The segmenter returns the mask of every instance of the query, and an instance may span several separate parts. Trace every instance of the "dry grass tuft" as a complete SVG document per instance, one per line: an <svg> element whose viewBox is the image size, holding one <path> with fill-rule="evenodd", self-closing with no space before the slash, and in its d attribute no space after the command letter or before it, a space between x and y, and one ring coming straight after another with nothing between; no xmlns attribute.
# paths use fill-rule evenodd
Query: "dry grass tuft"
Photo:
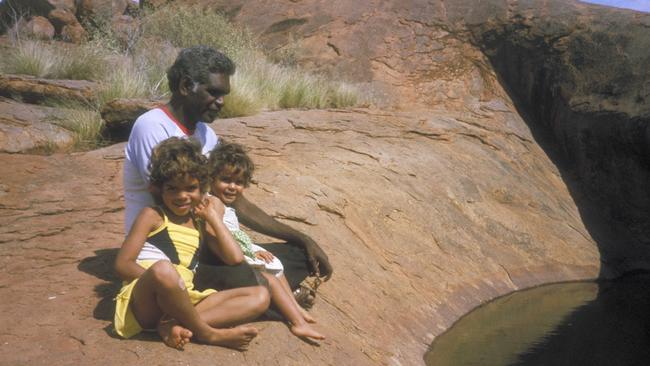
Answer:
<svg viewBox="0 0 650 366"><path fill-rule="evenodd" d="M222 14L196 7L180 6L167 6L145 16L140 28L132 30L127 42L120 41L110 27L110 21L95 20L89 28L90 40L77 47L60 47L47 42L26 39L14 34L14 50L0 61L0 69L6 73L31 75L42 78L95 80L103 83L97 102L90 106L77 107L61 124L77 134L75 145L82 150L100 144L103 125L98 112L105 103L117 98L165 98L169 93L165 71L173 62L180 48L203 44L220 49L231 57L237 65L237 72L231 79L232 91L227 97L222 117L253 115L264 109L297 108L336 108L352 106L357 103L358 93L352 86L303 71L296 67L298 49L295 41L285 49L268 56L261 51L254 36L245 29L233 27Z"/></svg>

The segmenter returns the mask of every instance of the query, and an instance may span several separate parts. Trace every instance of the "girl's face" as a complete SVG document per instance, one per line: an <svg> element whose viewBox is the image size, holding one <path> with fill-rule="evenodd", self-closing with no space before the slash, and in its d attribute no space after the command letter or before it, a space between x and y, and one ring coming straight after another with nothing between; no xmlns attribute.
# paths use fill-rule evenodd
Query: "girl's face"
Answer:
<svg viewBox="0 0 650 366"><path fill-rule="evenodd" d="M162 191L162 200L165 207L177 216L185 216L191 213L192 208L199 203L201 199L200 185L198 179L186 175L166 182L163 184Z"/></svg>
<svg viewBox="0 0 650 366"><path fill-rule="evenodd" d="M212 184L212 194L218 198L226 205L232 204L243 191L245 187L245 180L243 172L237 173L233 166L226 166L218 176L214 180Z"/></svg>

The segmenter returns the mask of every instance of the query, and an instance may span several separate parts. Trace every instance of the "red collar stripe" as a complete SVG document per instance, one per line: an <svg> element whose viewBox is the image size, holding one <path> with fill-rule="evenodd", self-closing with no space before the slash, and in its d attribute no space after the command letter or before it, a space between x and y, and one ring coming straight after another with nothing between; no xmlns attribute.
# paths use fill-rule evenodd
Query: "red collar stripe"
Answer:
<svg viewBox="0 0 650 366"><path fill-rule="evenodd" d="M180 122L175 117L171 112L166 105L161 105L159 108L179 127L184 134L188 136L192 135L187 127Z"/></svg>

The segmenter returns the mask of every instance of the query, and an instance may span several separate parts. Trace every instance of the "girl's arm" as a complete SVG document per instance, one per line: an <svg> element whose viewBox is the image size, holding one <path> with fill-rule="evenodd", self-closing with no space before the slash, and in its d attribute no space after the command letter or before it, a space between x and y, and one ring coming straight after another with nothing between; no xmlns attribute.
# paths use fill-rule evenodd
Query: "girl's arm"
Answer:
<svg viewBox="0 0 650 366"><path fill-rule="evenodd" d="M244 262L244 256L239 245L235 240L223 221L224 209L223 203L215 197L207 196L200 204L196 206L194 211L196 215L203 218L206 222L205 244L209 247L211 251L221 259L226 265L236 265Z"/></svg>
<svg viewBox="0 0 650 366"><path fill-rule="evenodd" d="M146 240L149 233L159 227L162 223L162 218L158 212L150 207L146 207L140 213L136 219L129 233L125 239L117 255L114 266L115 271L122 280L126 281L130 281L139 277L145 270L145 269L136 263L136 259Z"/></svg>

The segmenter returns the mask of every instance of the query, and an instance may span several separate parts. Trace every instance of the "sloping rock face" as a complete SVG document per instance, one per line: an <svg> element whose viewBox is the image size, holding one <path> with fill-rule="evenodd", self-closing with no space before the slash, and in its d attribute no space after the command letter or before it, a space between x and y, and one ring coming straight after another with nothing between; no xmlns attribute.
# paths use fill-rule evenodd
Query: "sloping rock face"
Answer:
<svg viewBox="0 0 650 366"><path fill-rule="evenodd" d="M167 348L150 334L122 342L111 331L112 299L120 285L110 269L122 237L121 167L123 144L83 154L40 156L0 154L0 242L4 249L0 257L0 359L9 364L32 364L47 359L49 364L171 364L268 364L270 358L283 365L360 364L418 365L432 340L469 310L499 295L543 283L614 276L628 270L649 269L648 249L627 230L648 234L642 226L613 225L607 203L589 201L592 190L604 195L605 186L580 190L586 179L580 168L574 173L555 161L554 131L572 131L568 119L578 116L577 125L599 137L588 141L606 140L605 131L624 131L628 120L590 119L617 102L616 116L628 113L643 127L646 104L627 99L637 86L597 76L618 93L601 104L602 92L594 93L582 66L567 85L561 71L574 65L568 49L552 48L547 56L544 40L553 44L558 26L547 26L546 19L558 19L559 24L583 24L562 41L585 46L604 37L584 34L596 16L646 24L647 16L611 10L600 15L598 8L563 2L450 1L438 2L335 1L326 5L316 0L292 1L191 1L227 11L235 21L250 25L271 49L284 46L292 37L304 48L298 62L336 77L353 79L372 91L378 106L372 109L268 112L258 116L216 121L212 127L222 137L248 145L259 170L247 194L270 214L310 234L328 253L335 269L334 277L321 287L313 313L328 339L317 348L295 339L280 322L257 322L262 332L246 354L191 343L183 354ZM643 164L637 159L620 191L643 184ZM593 163L610 150L588 145L583 155L594 171L609 165ZM542 120L548 111L535 109L536 101L548 101L562 119ZM628 131L613 135L611 151L636 135ZM547 150L537 126L551 126ZM643 67L631 66L632 79L645 76ZM564 146L569 150L578 139L567 132ZM520 95L515 106L505 89ZM616 159L626 160L627 150L622 146ZM535 117L524 121L518 109ZM604 57L584 56L593 63ZM630 152L643 148L633 141ZM553 11L567 11L565 19ZM498 38L512 35L516 41Z"/></svg>
<svg viewBox="0 0 650 366"><path fill-rule="evenodd" d="M30 106L0 97L0 152L14 153L30 151L46 151L59 149L64 150L72 145L73 137L69 131L56 125L57 119L61 118L61 110L47 107Z"/></svg>
<svg viewBox="0 0 650 366"><path fill-rule="evenodd" d="M524 116L548 154L561 167L574 197L578 198L586 221L590 221L594 211L602 211L608 222L603 229L599 224L588 224L600 243L616 239L620 245L600 244L612 251L605 256L621 272L632 270L647 257L649 238L650 197L646 193L650 177L650 104L648 94L650 36L647 31L650 21L650 14L565 1L527 2L493 0L477 2L456 1L446 2L411 1L393 2L366 0L350 4L342 0L326 7L315 1L278 5L262 2L251 5L244 1L206 1L198 1L208 8L221 9L262 37L269 49L282 49L296 39L303 51L297 56L300 63L327 73L334 78L345 77L372 86L379 104L395 109L463 110L479 116L503 108ZM503 107L511 94L517 108Z"/></svg>
<svg viewBox="0 0 650 366"><path fill-rule="evenodd" d="M213 127L222 137L249 145L259 169L248 195L270 213L310 234L326 249L336 269L333 279L320 288L318 303L312 311L329 340L315 348L293 337L280 322L261 322L262 333L249 352L241 355L215 347L192 345L182 354L150 341L152 336L122 342L106 334L112 313L112 298L118 285L110 267L121 240L122 211L120 173L123 144L93 152L64 157L0 156L3 195L0 209L2 240L0 303L5 330L0 338L3 360L11 364L28 363L48 355L54 365L77 360L83 363L114 364L115 360L145 364L180 359L193 364L211 364L215 359L225 364L265 364L270 357L284 364L419 364L430 340L479 303L501 294L540 283L570 279L591 278L599 273L599 255L557 170L533 140L531 134L511 112L496 112L489 118L458 112L389 112L377 110L279 111L248 118L216 121ZM31 346L43 339L54 340L41 348ZM15 285L32 290L15 292Z"/></svg>

